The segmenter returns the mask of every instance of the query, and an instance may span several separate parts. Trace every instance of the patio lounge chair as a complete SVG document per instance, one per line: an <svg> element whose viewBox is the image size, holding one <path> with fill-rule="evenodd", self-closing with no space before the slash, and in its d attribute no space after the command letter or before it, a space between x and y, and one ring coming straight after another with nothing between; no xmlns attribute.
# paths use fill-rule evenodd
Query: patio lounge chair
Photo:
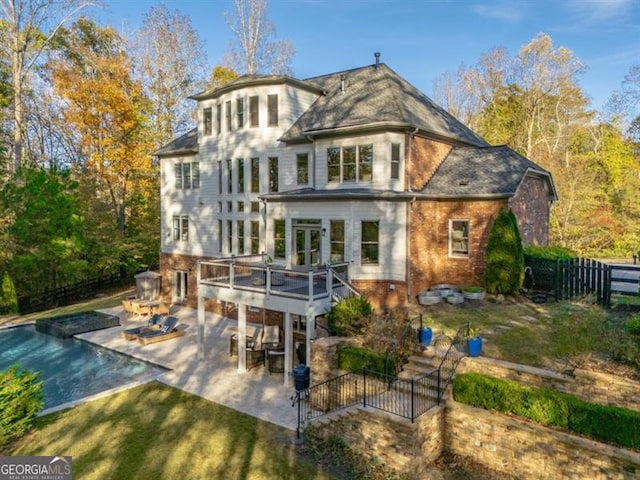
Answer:
<svg viewBox="0 0 640 480"><path fill-rule="evenodd" d="M151 316L145 325L140 326L124 330L121 334L121 337L128 341L136 340L138 335L144 331L150 330L159 329L165 317L159 314L154 314L156 315Z"/></svg>
<svg viewBox="0 0 640 480"><path fill-rule="evenodd" d="M162 324L159 329L149 330L144 331L137 335L138 342L144 345L163 341L182 336L184 335L184 331L175 328L178 322L177 318L169 315Z"/></svg>

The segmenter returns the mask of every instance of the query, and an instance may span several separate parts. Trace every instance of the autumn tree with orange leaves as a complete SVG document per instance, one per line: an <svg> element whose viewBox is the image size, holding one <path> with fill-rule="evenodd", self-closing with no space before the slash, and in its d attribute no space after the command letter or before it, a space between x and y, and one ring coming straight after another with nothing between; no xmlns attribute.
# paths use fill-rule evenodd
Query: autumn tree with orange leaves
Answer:
<svg viewBox="0 0 640 480"><path fill-rule="evenodd" d="M141 83L133 78L132 60L126 52L122 38L111 28L101 27L84 18L79 20L67 31L63 31L61 37L61 54L48 64L54 91L66 104L63 119L75 128L81 148L84 163L78 166L77 174L81 180L82 189L87 199L94 207L87 225L91 229L95 247L113 251L114 245L120 247L110 261L122 263L123 258L140 256L144 251L157 251L159 225L158 204L158 169L151 156L153 149L152 135L148 125L150 102L144 95ZM119 236L120 242L114 242L114 232ZM109 258L104 256L97 252L96 258Z"/></svg>

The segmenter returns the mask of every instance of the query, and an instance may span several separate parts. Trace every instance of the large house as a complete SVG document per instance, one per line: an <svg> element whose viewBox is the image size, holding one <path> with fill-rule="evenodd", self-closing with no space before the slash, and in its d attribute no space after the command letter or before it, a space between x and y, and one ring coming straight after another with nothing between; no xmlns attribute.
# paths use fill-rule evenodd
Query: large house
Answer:
<svg viewBox="0 0 640 480"><path fill-rule="evenodd" d="M373 65L301 80L287 76L245 75L225 85L191 97L197 102L198 127L155 152L161 161L161 266L163 297L197 308L203 324L205 311L213 310L238 318L240 323L280 318L289 340L295 330L308 340L314 333L314 318L327 312L332 302L352 292L364 294L379 308L389 308L414 302L417 294L438 283L482 285L488 232L500 208L514 211L524 244L548 244L550 203L557 197L549 172L505 146L491 146L376 58ZM292 345L286 341L287 362L291 363Z"/></svg>

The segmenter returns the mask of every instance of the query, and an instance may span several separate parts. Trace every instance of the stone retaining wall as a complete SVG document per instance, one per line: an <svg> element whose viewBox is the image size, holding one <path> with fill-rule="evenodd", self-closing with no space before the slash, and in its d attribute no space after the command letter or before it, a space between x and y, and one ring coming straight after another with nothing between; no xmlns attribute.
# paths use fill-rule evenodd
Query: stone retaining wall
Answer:
<svg viewBox="0 0 640 480"><path fill-rule="evenodd" d="M359 410L357 415L339 416L330 423L322 423L323 435L335 435L345 440L349 446L365 458L375 457L408 479L420 479L422 473L446 450L469 458L489 468L507 473L523 479L640 479L640 453L608 445L538 425L516 418L471 407L455 402L450 393L446 405L435 408L418 418L413 426L410 421L369 408ZM462 359L457 372L476 372L499 378L511 379L534 386L551 388L575 395L586 400L607 405L616 405L640 411L640 383L606 374L577 370L571 376L541 369L480 357ZM339 344L354 343L353 339L330 337L316 340L312 347L312 384L336 376L336 352Z"/></svg>
<svg viewBox="0 0 640 480"><path fill-rule="evenodd" d="M586 401L603 405L613 405L630 409L640 411L640 382L611 375L578 369L574 370L573 375L562 374L543 369L482 357L473 358L465 357L461 362L457 371L459 373L474 372L493 377L518 381L532 386L549 388L574 395Z"/></svg>
<svg viewBox="0 0 640 480"><path fill-rule="evenodd" d="M468 406L448 399L446 406L445 423L445 446L448 451L470 458L487 467L513 475L518 478L541 480L555 480L560 478L600 480L625 479L640 479L640 453L611 446L534 424L512 417Z"/></svg>
<svg viewBox="0 0 640 480"><path fill-rule="evenodd" d="M443 443L444 407L436 407L420 417L413 424L408 420L371 408L354 408L344 413L336 415L330 422L315 422L316 433L326 441L331 437L337 437L343 440L356 455L366 461L371 460L397 472L404 478L420 479L424 478L420 473L441 456Z"/></svg>

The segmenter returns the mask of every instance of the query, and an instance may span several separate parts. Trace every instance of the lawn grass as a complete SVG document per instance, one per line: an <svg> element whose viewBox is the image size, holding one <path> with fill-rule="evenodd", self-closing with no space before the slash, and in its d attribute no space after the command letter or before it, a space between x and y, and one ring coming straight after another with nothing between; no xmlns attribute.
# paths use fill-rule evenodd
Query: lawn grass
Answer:
<svg viewBox="0 0 640 480"><path fill-rule="evenodd" d="M502 303L467 301L461 305L437 304L422 308L423 315L429 315L433 320L434 334L443 333L451 337L456 333L457 329L471 322L474 326L479 327L484 340L483 355L501 360L541 367L563 364L573 366L581 366L592 354L601 355L615 360L632 361L640 352L640 346L633 343L624 332L622 319L620 314L589 302L550 302L536 305L524 297Z"/></svg>
<svg viewBox="0 0 640 480"><path fill-rule="evenodd" d="M121 286L112 288L103 292L97 296L71 305L49 309L44 311L36 312L20 316L18 315L8 315L0 318L0 326L10 323L14 324L17 323L33 321L44 318L81 312L108 308L120 305L123 299L128 296L135 294L135 286Z"/></svg>
<svg viewBox="0 0 640 480"><path fill-rule="evenodd" d="M297 453L293 444L294 432L288 430L157 382L147 384L69 409L39 418L34 431L5 450L4 455L72 455L74 479L181 479L245 479L249 480L272 479L327 479L336 478L313 463L306 457Z"/></svg>

